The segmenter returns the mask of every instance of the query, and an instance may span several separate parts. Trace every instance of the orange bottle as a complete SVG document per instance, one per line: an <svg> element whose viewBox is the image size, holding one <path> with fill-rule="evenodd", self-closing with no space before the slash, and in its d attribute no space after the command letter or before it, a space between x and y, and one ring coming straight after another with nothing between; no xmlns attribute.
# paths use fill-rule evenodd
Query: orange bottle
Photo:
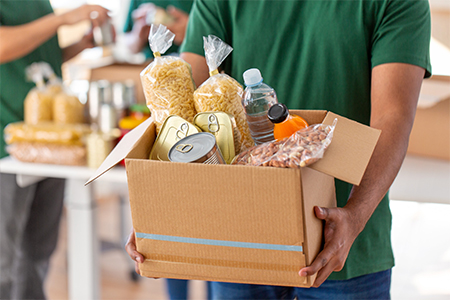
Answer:
<svg viewBox="0 0 450 300"><path fill-rule="evenodd" d="M268 112L268 119L274 123L274 138L277 140L281 140L292 135L297 131L306 127L308 127L308 123L304 119L299 116L289 114L289 111L285 105L281 103L272 105Z"/></svg>

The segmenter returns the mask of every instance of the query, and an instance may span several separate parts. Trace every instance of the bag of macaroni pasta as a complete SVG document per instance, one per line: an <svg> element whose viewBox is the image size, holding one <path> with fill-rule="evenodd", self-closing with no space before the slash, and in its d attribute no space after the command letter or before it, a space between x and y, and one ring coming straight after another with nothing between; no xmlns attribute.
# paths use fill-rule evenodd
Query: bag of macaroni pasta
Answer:
<svg viewBox="0 0 450 300"><path fill-rule="evenodd" d="M53 103L53 96L47 90L44 82L44 78L41 66L39 63L34 63L26 68L26 72L27 78L35 83L36 87L31 89L28 93L24 101L24 119L26 123L31 124L35 124L47 121L51 121L53 117L52 109Z"/></svg>
<svg viewBox="0 0 450 300"><path fill-rule="evenodd" d="M140 74L147 105L156 124L158 133L161 126L165 119L170 115L176 115L185 119L191 123L196 113L193 100L194 85L191 73L190 65L180 58L171 56L162 56L171 46L175 35L163 25L153 25L150 28L149 41L150 46L155 58Z"/></svg>
<svg viewBox="0 0 450 300"><path fill-rule="evenodd" d="M66 89L63 89L61 92L54 96L53 105L53 120L55 124L71 124L84 123L84 105L80 102L79 98Z"/></svg>
<svg viewBox="0 0 450 300"><path fill-rule="evenodd" d="M244 109L241 103L241 99L243 92L242 86L234 79L228 75L218 73L218 67L232 51L232 47L228 45L217 37L210 34L208 37L203 37L204 41L205 56L207 64L209 68L210 76L194 93L194 98L195 108L198 112L215 111L220 111L228 113L234 116L236 123L241 135L240 141L239 145L241 149L236 149L236 154L255 144L251 137Z"/></svg>

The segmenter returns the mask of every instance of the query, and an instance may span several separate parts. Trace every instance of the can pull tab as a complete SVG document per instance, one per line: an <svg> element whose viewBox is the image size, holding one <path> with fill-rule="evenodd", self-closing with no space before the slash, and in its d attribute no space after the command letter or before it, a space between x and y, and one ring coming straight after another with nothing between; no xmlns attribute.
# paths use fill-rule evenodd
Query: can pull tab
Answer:
<svg viewBox="0 0 450 300"><path fill-rule="evenodd" d="M178 128L176 132L176 136L179 140L185 138L187 135L189 127L187 123L182 123L179 128Z"/></svg>
<svg viewBox="0 0 450 300"><path fill-rule="evenodd" d="M218 132L220 128L220 127L219 123L215 114L210 114L208 117L208 128L209 132L214 133Z"/></svg>
<svg viewBox="0 0 450 300"><path fill-rule="evenodd" d="M193 145L191 144L180 144L176 146L175 150L176 150L182 153L186 153L192 150L193 149Z"/></svg>

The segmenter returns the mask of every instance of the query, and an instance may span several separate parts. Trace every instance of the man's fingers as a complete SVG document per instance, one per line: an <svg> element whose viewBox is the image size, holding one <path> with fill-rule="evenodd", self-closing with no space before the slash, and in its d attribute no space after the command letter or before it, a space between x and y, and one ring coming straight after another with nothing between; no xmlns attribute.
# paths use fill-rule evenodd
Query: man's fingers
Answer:
<svg viewBox="0 0 450 300"><path fill-rule="evenodd" d="M137 262L135 262L135 272L140 275L140 271L139 266Z"/></svg>
<svg viewBox="0 0 450 300"><path fill-rule="evenodd" d="M126 251L131 258L136 262L138 263L142 263L144 262L144 258L143 255L138 252L136 247L135 240L135 236L134 231L133 229L129 236L128 240L125 246Z"/></svg>
<svg viewBox="0 0 450 300"><path fill-rule="evenodd" d="M314 210L316 217L322 220L327 220L329 217L329 209L327 208L316 206L315 205Z"/></svg>
<svg viewBox="0 0 450 300"><path fill-rule="evenodd" d="M331 251L327 251L326 249L320 253L312 263L311 265L303 268L299 271L299 275L302 276L311 276L317 273L318 272L327 265L330 259L331 255L331 254L328 253Z"/></svg>
<svg viewBox="0 0 450 300"><path fill-rule="evenodd" d="M328 277L334 270L333 264L332 263L328 263L325 267L318 271L317 276L314 282L313 287L319 287Z"/></svg>

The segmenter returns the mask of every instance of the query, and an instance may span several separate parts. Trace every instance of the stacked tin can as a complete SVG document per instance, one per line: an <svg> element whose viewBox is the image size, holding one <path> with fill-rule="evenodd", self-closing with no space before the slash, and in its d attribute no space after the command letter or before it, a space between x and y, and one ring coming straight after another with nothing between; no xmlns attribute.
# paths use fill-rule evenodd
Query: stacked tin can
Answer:
<svg viewBox="0 0 450 300"><path fill-rule="evenodd" d="M120 136L120 131L118 128L118 120L125 114L129 106L135 103L134 82L130 81L112 83L105 80L91 82L89 91L88 106L90 123L93 131L87 138L87 155L88 166L92 168L98 168L111 151L115 144L116 139Z"/></svg>

